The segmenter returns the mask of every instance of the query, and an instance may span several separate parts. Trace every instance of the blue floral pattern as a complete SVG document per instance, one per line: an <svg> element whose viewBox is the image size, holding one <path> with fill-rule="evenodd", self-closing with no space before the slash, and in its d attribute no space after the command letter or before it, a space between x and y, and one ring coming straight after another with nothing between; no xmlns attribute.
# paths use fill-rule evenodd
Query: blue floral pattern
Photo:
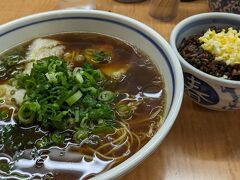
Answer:
<svg viewBox="0 0 240 180"><path fill-rule="evenodd" d="M231 98L228 104L228 106L224 106L221 108L227 110L238 109L240 106L240 95L238 95L235 88L221 87L221 92L223 93L227 93L229 94Z"/></svg>
<svg viewBox="0 0 240 180"><path fill-rule="evenodd" d="M209 85L205 82L188 73L184 73L184 78L185 84L184 82L185 89L185 93L186 93L196 102L202 105L214 105L218 103L219 101L219 97L216 91Z"/></svg>

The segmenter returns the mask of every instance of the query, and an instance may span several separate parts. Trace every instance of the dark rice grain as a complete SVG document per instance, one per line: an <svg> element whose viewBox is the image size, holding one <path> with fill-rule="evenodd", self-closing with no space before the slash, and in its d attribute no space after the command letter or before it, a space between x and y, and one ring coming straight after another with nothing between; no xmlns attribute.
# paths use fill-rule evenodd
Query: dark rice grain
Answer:
<svg viewBox="0 0 240 180"><path fill-rule="evenodd" d="M214 61L214 56L210 53L209 52L204 50L201 46L201 42L199 41L199 37L200 37L204 34L202 33L200 34L191 36L188 38L183 39L178 49L182 57L189 63L196 68L204 72L217 77L226 77L227 79L240 81L240 64L232 65L228 65L224 62L220 61ZM216 28L212 28L216 30L216 32L221 32L222 29Z"/></svg>

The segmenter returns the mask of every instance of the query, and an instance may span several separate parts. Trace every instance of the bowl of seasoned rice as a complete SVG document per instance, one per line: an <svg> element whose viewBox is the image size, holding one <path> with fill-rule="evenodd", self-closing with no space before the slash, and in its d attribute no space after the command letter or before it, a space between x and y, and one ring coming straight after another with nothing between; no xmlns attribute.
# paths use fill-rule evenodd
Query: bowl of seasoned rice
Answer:
<svg viewBox="0 0 240 180"><path fill-rule="evenodd" d="M176 25L171 34L170 43L182 66L184 74L184 80L185 94L198 104L209 109L216 110L234 110L240 108L240 25L240 15L228 13L213 12L211 13L205 13L192 16L183 20Z"/></svg>

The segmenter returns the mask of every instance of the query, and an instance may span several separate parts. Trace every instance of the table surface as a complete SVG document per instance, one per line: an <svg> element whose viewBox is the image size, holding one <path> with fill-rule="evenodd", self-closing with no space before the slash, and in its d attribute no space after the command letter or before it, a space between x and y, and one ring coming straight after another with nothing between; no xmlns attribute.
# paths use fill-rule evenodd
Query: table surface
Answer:
<svg viewBox="0 0 240 180"><path fill-rule="evenodd" d="M176 179L191 180L223 180L240 179L240 142L239 137L240 131L240 111L228 112L218 112L205 109L193 103L188 97L184 97L183 103L179 114L173 127L166 138L155 152L141 164L121 179L124 180L136 179L141 180L178 180ZM173 21L165 23L158 20L154 19L148 15L149 1L133 4L125 4L116 2L112 0L96 0L97 9L100 9L115 12L134 18L148 25L160 33L164 38L168 40L172 29L177 22L193 14L209 11L206 0L199 0L187 3L181 3L178 11L178 15ZM17 18L39 12L57 9L59 0L0 0L0 24L4 23Z"/></svg>

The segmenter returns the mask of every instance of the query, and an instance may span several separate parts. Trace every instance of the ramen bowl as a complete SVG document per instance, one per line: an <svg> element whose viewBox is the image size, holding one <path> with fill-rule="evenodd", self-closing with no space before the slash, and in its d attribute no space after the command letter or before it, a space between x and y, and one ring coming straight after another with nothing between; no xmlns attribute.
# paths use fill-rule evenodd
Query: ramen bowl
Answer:
<svg viewBox="0 0 240 180"><path fill-rule="evenodd" d="M207 30L210 27L216 26L222 28L230 27L237 28L240 21L239 20L239 15L228 13L219 13L207 13L195 15L187 18L180 22L173 30L171 34L171 45L174 51L177 55L180 62L182 66L184 74L184 80L185 94L189 96L193 101L200 105L209 109L218 110L234 110L240 108L239 98L240 94L240 82L238 81L230 80L210 75L194 67L185 60L180 54L178 50L180 44L184 38L187 38L192 35L200 33Z"/></svg>
<svg viewBox="0 0 240 180"><path fill-rule="evenodd" d="M56 34L70 32L74 32L97 33L115 37L128 42L142 51L147 54L163 77L165 84L166 97L165 112L163 118L164 122L155 135L151 138L149 142L143 146L140 150L122 163L105 172L103 172L92 178L95 179L114 179L124 174L140 163L156 149L170 130L177 116L181 105L183 94L183 78L181 66L176 56L166 41L156 32L147 26L131 18L109 12L90 10L62 10L58 11L55 11L32 15L5 24L0 27L0 40L1 44L0 48L0 52L4 51L20 43L31 40L35 38ZM88 163L88 167L83 168L91 168Z"/></svg>

